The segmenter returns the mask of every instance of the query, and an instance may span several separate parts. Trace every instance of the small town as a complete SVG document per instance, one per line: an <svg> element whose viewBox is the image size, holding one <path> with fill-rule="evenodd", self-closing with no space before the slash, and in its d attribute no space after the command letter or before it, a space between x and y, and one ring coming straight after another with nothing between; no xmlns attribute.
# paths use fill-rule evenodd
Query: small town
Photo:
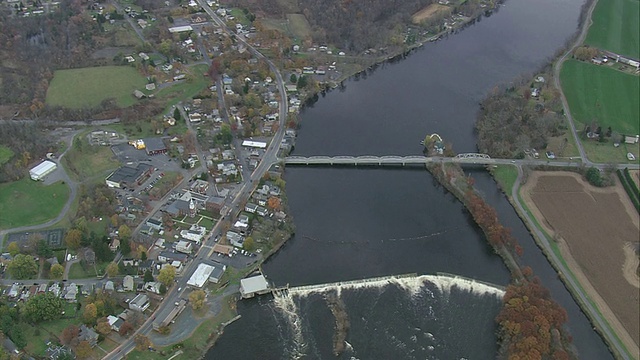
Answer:
<svg viewBox="0 0 640 360"><path fill-rule="evenodd" d="M319 0L0 0L0 359L178 360L200 358L357 358L640 359L638 312L640 179L638 0L583 0L551 5L520 0L371 0L364 2Z"/></svg>

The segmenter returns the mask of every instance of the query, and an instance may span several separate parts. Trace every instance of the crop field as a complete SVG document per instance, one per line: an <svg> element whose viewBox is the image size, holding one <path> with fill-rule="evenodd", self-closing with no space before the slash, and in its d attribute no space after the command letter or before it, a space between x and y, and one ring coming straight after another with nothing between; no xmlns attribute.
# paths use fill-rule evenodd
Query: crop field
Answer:
<svg viewBox="0 0 640 360"><path fill-rule="evenodd" d="M607 188L596 188L583 181L580 175L574 173L558 172L549 173L537 172L531 176L523 190L522 195L539 222L557 241L561 247L566 246L569 254L562 254L565 259L571 258L576 264L583 276L577 275L581 283L589 282L622 325L633 341L638 345L640 333L640 311L638 295L640 284L637 273L638 257L635 251L639 244L638 240L639 222L637 213L620 184Z"/></svg>
<svg viewBox="0 0 640 360"><path fill-rule="evenodd" d="M47 105L61 106L72 108L89 108L97 106L104 100L110 98L115 98L119 107L132 106L137 100L132 94L135 89L144 90L146 79L132 67L126 66L105 66L101 67L82 68L56 71L47 92L46 101Z"/></svg>
<svg viewBox="0 0 640 360"><path fill-rule="evenodd" d="M40 182L36 182L27 177L23 178L25 179L0 185L0 228L4 229L42 223L48 220L55 218L62 209L68 198L70 190L66 184L59 182L46 186Z"/></svg>
<svg viewBox="0 0 640 360"><path fill-rule="evenodd" d="M560 76L563 88L573 116L575 120L583 124L596 123L604 129L610 126L613 130L622 134L633 135L640 133L640 124L638 120L640 116L640 83L637 76L627 74L605 67L581 62L574 60L564 62Z"/></svg>
<svg viewBox="0 0 640 360"><path fill-rule="evenodd" d="M593 13L592 18L593 22L589 29L585 43L594 47L614 52L623 55L629 56L637 59L640 55L640 18L638 15L640 12L640 2L637 0L610 0L606 1L599 1Z"/></svg>

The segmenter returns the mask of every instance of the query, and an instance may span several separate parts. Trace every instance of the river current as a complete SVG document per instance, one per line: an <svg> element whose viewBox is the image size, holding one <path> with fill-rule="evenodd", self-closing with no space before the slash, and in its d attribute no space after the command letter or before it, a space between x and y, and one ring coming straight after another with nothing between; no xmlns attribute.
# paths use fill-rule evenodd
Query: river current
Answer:
<svg viewBox="0 0 640 360"><path fill-rule="evenodd" d="M436 182L425 169L417 168L378 169L289 167L286 171L287 194L297 233L262 267L269 280L277 286L339 283L314 292L291 292L275 297L269 295L239 302L238 311L242 318L225 328L225 333L206 355L206 359L333 359L333 339L336 320L327 299L338 297L350 321L346 348L339 359L493 359L497 353L494 319L500 308L500 291L485 291L444 280L436 273L449 273L505 287L510 275L499 257L494 254L462 205ZM345 82L343 88L329 93L304 110L294 155L418 155L423 150L419 143L427 133L438 132L459 152L476 151L473 128L479 102L488 91L524 73L532 73L557 51L577 29L582 0L508 0L498 11L454 35L416 50L400 61L381 65L374 71ZM568 329L581 359L609 359L613 358L561 282L492 178L483 169L469 170L488 202L496 208L503 225L510 227L525 251L522 261L534 270L569 315ZM412 280L345 287L338 285L344 281L410 273L424 275Z"/></svg>

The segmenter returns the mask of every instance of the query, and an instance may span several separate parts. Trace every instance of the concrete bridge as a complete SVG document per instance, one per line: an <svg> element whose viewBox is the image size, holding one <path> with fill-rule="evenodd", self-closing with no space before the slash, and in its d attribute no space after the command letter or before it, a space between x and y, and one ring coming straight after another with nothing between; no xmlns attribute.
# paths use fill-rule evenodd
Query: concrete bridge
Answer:
<svg viewBox="0 0 640 360"><path fill-rule="evenodd" d="M370 165L375 166L398 165L403 166L408 165L436 163L444 162L457 163L480 164L494 164L495 160L491 159L488 155L475 153L458 154L454 157L436 157L414 156L313 156L309 157L297 156L291 156L284 159L285 165Z"/></svg>

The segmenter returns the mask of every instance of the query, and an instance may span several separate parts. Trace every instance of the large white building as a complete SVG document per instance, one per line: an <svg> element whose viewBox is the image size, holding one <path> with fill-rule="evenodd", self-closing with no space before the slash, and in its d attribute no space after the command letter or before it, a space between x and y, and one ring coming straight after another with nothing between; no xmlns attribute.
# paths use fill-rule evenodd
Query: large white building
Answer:
<svg viewBox="0 0 640 360"><path fill-rule="evenodd" d="M213 266L201 263L193 274L188 281L186 285L192 286L198 288L202 288L209 278L214 269Z"/></svg>
<svg viewBox="0 0 640 360"><path fill-rule="evenodd" d="M259 295L264 294L269 292L269 285L266 279L263 275L259 275L248 278L241 279L240 284L240 291L242 298L249 298L253 297L257 294Z"/></svg>
<svg viewBox="0 0 640 360"><path fill-rule="evenodd" d="M57 166L53 161L46 160L41 163L30 170L30 176L33 180L38 181L42 180L49 174L55 170Z"/></svg>

